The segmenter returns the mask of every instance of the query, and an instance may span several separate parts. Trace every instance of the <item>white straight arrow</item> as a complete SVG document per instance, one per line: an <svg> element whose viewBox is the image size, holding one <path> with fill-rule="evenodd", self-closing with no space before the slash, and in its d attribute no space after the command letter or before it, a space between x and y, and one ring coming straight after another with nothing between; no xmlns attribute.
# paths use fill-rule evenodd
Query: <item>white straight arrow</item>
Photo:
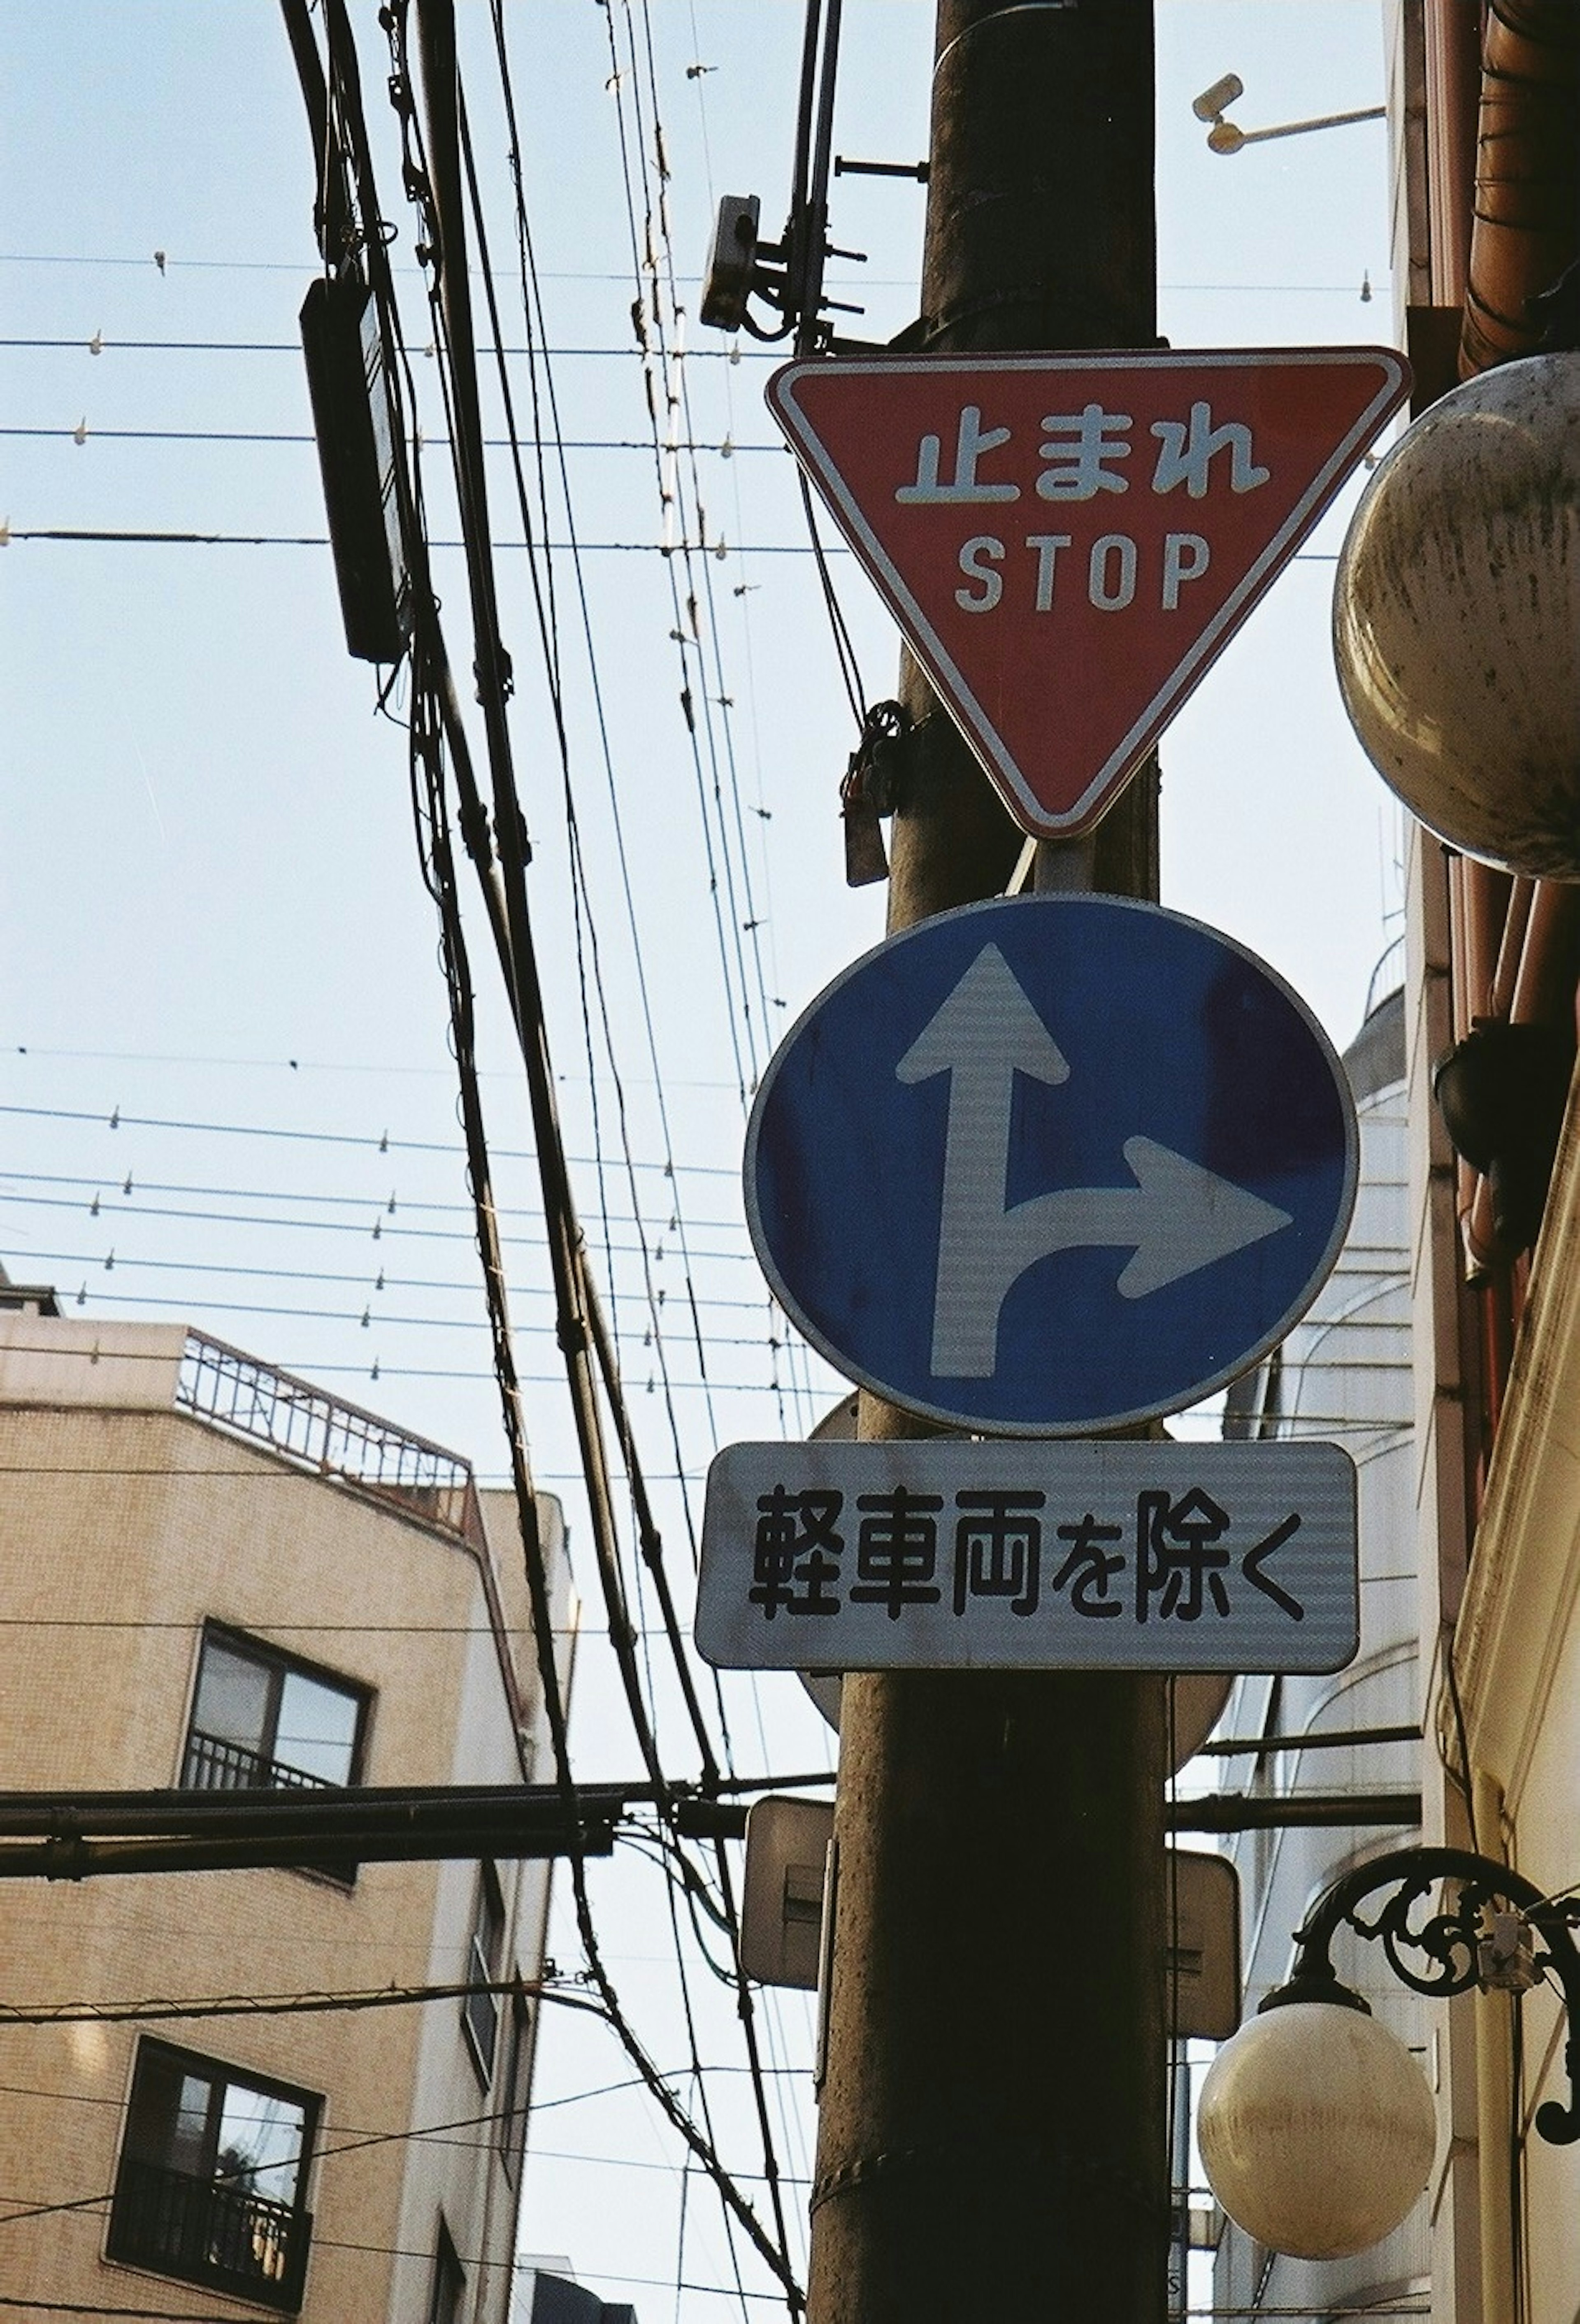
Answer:
<svg viewBox="0 0 1580 2324"><path fill-rule="evenodd" d="M996 1370L999 1319L1007 1292L1029 1267L1058 1251L1082 1247L1128 1248L1132 1253L1116 1279L1121 1296L1136 1300L1289 1226L1290 1214L1144 1136L1127 1139L1122 1151L1136 1184L1131 1186L1057 1189L1005 1208L1012 1084L1018 1072L1054 1086L1069 1078L1067 1063L995 945L986 945L894 1068L901 1081L918 1084L946 1072L951 1075L930 1367L934 1378L991 1378Z"/></svg>

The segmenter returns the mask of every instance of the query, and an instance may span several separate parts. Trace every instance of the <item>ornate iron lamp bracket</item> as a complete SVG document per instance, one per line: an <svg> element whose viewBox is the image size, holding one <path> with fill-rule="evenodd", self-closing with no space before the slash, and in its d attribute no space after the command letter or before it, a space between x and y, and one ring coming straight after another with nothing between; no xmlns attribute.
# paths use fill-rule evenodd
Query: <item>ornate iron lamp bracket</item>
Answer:
<svg viewBox="0 0 1580 2324"><path fill-rule="evenodd" d="M1337 1932L1347 1923L1363 1939L1380 1941L1394 1974L1412 1990L1444 1999L1461 1994L1478 1983L1478 1948L1484 1912L1498 1905L1517 1909L1540 1941L1532 1963L1538 1971L1553 1970L1562 1989L1566 2016L1567 2105L1548 2099L1538 2109L1534 2126L1544 2141L1557 2145L1580 2141L1580 1956L1570 1931L1580 1923L1580 1899L1548 1900L1534 1883L1510 1868L1473 1852L1446 1848L1408 1848L1387 1853L1343 1876L1320 1896L1297 1934L1294 1967L1289 1982L1265 1998L1262 2009L1290 2002L1324 2001L1363 2009L1366 2005L1334 1973L1329 1949ZM1392 1891L1370 1913L1362 1909L1379 1891ZM1452 1883L1452 1896L1439 1904L1437 1892Z"/></svg>

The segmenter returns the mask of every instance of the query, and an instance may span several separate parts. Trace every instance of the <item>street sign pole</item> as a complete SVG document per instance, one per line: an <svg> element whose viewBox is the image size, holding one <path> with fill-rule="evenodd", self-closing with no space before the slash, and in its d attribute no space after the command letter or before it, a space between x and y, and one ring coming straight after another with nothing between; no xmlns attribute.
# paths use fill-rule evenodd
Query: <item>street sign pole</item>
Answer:
<svg viewBox="0 0 1580 2324"><path fill-rule="evenodd" d="M965 2317L1163 2324L1169 2244L1163 1806L1168 1761L1166 1681L1126 1673L904 1673L853 1674L844 1684L825 2071L811 2212L810 2324L954 2324ZM1107 0L1103 8L1005 8L1000 0L938 0L922 345L938 353L1155 345L1151 0ZM908 655L901 696L914 722L891 844L890 930L1004 890L1021 841L966 743ZM1049 876L1123 895L1156 897L1156 766L1143 768L1093 837ZM864 1390L859 1430L870 1441L927 1435L930 1427Z"/></svg>

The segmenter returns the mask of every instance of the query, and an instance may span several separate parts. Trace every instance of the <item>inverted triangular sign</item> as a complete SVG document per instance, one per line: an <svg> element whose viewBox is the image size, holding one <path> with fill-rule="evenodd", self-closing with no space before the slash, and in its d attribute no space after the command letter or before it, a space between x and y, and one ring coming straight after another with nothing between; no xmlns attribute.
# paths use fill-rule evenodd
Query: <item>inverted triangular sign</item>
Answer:
<svg viewBox="0 0 1580 2324"><path fill-rule="evenodd" d="M769 382L768 402L834 517L1020 825L1035 836L1076 836L1095 823L1409 392L1409 366L1390 348L1335 348L836 360L789 364Z"/></svg>

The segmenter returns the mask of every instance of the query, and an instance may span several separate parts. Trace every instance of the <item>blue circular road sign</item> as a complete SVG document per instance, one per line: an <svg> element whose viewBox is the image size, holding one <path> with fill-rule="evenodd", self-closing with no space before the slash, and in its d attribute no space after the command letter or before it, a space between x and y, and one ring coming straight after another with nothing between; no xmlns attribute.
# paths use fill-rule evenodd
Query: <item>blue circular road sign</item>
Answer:
<svg viewBox="0 0 1580 2324"><path fill-rule="evenodd" d="M845 971L799 1018L772 1061L751 1118L745 1163L747 1212L758 1256L780 1301L813 1345L846 1375L916 1414L987 1433L1084 1435L1179 1410L1229 1382L1279 1341L1308 1305L1335 1260L1354 1204L1358 1138L1343 1065L1311 1012L1276 973L1229 937L1161 907L1127 899L1063 894L994 900L938 917L887 941Z"/></svg>

